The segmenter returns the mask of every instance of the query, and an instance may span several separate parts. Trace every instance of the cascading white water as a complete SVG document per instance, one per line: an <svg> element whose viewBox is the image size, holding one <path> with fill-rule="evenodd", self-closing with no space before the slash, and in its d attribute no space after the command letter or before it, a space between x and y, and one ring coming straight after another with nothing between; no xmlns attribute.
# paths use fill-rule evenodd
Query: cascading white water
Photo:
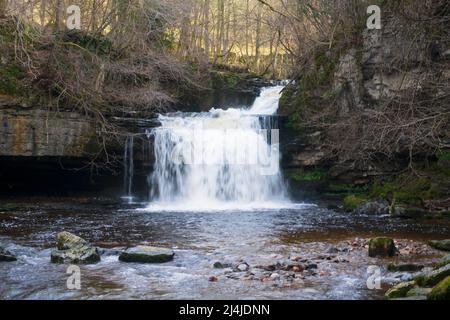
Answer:
<svg viewBox="0 0 450 320"><path fill-rule="evenodd" d="M271 117L277 110L282 86L263 88L260 95L250 109L212 109L208 112L170 115L160 115L161 127L153 129L155 162L154 169L149 178L151 202L149 208L160 209L216 209L252 207L262 208L279 206L279 204L287 201L285 189L279 167L278 130L270 130Z"/></svg>
<svg viewBox="0 0 450 320"><path fill-rule="evenodd" d="M134 161L133 157L134 143L134 139L133 135L131 135L126 137L124 151L124 188L126 195L124 198L128 199L129 202L131 202L133 197L132 194L132 190L134 171Z"/></svg>

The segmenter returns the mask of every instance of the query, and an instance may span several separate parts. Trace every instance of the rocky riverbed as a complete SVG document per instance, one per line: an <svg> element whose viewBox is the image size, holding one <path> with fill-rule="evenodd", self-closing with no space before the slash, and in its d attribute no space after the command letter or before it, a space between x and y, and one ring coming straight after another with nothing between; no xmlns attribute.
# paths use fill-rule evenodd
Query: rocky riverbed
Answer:
<svg viewBox="0 0 450 320"><path fill-rule="evenodd" d="M5 299L94 299L117 298L139 299L143 298L158 299L196 298L201 299L254 299L385 299L384 293L395 284L412 280L436 267L446 252L433 248L427 243L431 240L447 239L450 232L449 220L407 220L383 216L375 216L340 213L313 205L301 204L280 210L201 212L146 212L142 210L143 204L128 205L95 199L63 199L53 200L31 199L12 203L0 210L0 242L3 249L17 261L0 262L0 298ZM69 290L66 285L68 263L51 263L51 257L57 249L70 250L71 246L65 246L58 242L58 232L67 231L82 238L75 247L97 251L101 259L90 264L80 264L81 290ZM139 245L163 248L171 255L166 261L123 262L119 257L130 248ZM378 236L393 238L394 252L385 256L368 256L370 239ZM380 287L369 288L368 282L373 274L373 267L380 269Z"/></svg>

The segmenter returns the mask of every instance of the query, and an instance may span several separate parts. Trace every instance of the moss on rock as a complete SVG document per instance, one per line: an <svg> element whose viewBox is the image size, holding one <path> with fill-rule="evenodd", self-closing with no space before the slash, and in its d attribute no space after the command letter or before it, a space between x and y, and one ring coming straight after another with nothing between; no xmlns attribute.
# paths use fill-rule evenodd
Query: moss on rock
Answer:
<svg viewBox="0 0 450 320"><path fill-rule="evenodd" d="M447 277L434 286L430 293L426 297L430 300L450 300L450 276L447 276Z"/></svg>
<svg viewBox="0 0 450 320"><path fill-rule="evenodd" d="M368 252L370 257L382 256L383 257L392 256L395 254L396 248L393 239L386 237L378 237L370 239Z"/></svg>
<svg viewBox="0 0 450 320"><path fill-rule="evenodd" d="M385 296L389 299L401 298L406 297L408 292L415 287L416 284L415 281L409 281L407 282L402 282L394 286L388 290L385 294Z"/></svg>
<svg viewBox="0 0 450 320"><path fill-rule="evenodd" d="M366 202L367 202L368 199L362 196L359 196L354 194L350 194L345 197L343 201L344 205L344 209L347 211L351 211L355 210L358 206Z"/></svg>
<svg viewBox="0 0 450 320"><path fill-rule="evenodd" d="M440 250L446 251L450 251L450 239L446 239L444 240L433 240L429 242L429 245L434 248Z"/></svg>

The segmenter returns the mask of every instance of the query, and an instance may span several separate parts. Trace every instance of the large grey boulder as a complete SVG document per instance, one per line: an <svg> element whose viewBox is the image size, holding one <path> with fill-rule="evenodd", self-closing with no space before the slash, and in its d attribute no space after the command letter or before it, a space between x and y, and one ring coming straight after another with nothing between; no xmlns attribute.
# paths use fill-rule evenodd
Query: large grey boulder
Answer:
<svg viewBox="0 0 450 320"><path fill-rule="evenodd" d="M118 260L125 262L153 263L162 263L167 262L173 260L174 253L171 249L141 245L139 246L128 248L121 253Z"/></svg>
<svg viewBox="0 0 450 320"><path fill-rule="evenodd" d="M99 262L101 258L98 249L92 246L85 240L75 235L68 232L62 232L57 234L57 247L58 249L51 252L51 262L56 263L86 264L91 264Z"/></svg>

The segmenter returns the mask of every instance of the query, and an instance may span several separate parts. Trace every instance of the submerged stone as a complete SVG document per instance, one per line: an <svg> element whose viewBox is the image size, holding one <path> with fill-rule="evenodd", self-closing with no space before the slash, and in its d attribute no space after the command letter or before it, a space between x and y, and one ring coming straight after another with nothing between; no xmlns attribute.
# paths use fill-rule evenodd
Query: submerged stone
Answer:
<svg viewBox="0 0 450 320"><path fill-rule="evenodd" d="M387 268L389 272L390 270L391 272L400 271L412 271L410 272L418 271L422 270L424 267L425 266L411 263L400 263L398 264L394 263L390 263Z"/></svg>
<svg viewBox="0 0 450 320"><path fill-rule="evenodd" d="M9 262L16 261L17 259L13 254L4 248L5 247L0 246L0 262Z"/></svg>
<svg viewBox="0 0 450 320"><path fill-rule="evenodd" d="M450 239L446 239L444 240L433 240L429 242L429 245L434 248L440 250L446 251L450 251Z"/></svg>
<svg viewBox="0 0 450 320"><path fill-rule="evenodd" d="M138 246L136 247L128 248L121 253L118 260L125 262L155 263L162 263L172 261L175 253L170 249L157 247L147 246Z"/></svg>
<svg viewBox="0 0 450 320"><path fill-rule="evenodd" d="M386 237L378 237L370 239L368 253L370 257L382 256L383 257L392 256L396 253L396 248L393 239Z"/></svg>
<svg viewBox="0 0 450 320"><path fill-rule="evenodd" d="M78 247L65 250L55 250L51 252L51 262L56 263L61 263L82 264L91 264L96 263L100 261L100 254L98 251L98 249L90 246L82 246Z"/></svg>

